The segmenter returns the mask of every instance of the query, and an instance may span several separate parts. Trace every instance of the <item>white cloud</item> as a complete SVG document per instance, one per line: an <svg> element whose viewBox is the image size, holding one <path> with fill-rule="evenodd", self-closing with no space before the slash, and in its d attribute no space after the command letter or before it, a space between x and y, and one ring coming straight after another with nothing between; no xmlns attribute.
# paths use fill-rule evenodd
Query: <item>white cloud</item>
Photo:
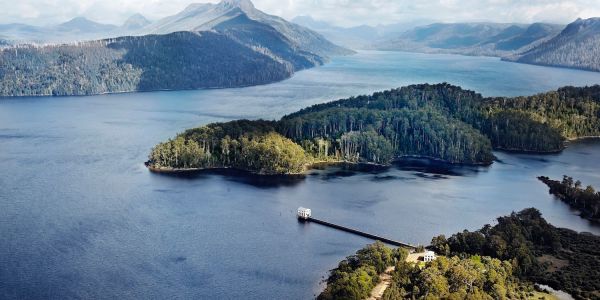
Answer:
<svg viewBox="0 0 600 300"><path fill-rule="evenodd" d="M473 21L514 22L527 23L540 21L560 23L568 23L579 17L586 18L600 15L600 1L596 0L433 0L426 1L402 0L387 1L380 0L255 0L255 6L263 11L290 19L298 15L310 15L317 19L330 21L339 25L348 26L363 24L380 24L412 21L425 19L446 22ZM12 1L2 0L0 4L0 23L18 22L42 24L60 23L76 16L84 16L96 21L118 24L134 13L141 13L151 19L156 19L176 13L195 0L18 0L16 4ZM218 2L218 0L197 0L203 2Z"/></svg>

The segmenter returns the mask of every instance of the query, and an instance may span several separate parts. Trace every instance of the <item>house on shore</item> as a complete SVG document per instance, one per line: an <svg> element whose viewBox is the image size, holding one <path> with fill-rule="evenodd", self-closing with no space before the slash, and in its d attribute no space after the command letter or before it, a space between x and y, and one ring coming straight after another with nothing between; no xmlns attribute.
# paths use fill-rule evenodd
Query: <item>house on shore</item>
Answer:
<svg viewBox="0 0 600 300"><path fill-rule="evenodd" d="M431 251L426 251L423 255L423 261L426 262L430 262L436 259L435 252Z"/></svg>

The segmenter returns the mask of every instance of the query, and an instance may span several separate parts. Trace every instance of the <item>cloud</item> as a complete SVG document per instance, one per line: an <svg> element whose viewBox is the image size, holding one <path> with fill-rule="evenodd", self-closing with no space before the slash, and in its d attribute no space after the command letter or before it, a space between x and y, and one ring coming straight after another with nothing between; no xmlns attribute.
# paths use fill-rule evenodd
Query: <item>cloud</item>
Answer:
<svg viewBox="0 0 600 300"><path fill-rule="evenodd" d="M529 23L540 22L568 23L579 17L585 18L600 16L600 1L596 0L434 0L425 1L405 0L254 0L255 6L263 11L290 19L299 15L309 15L320 20L326 20L339 25L348 26L367 24L405 23L421 20L448 22L481 21ZM176 13L195 1L191 0L19 0L16 5L13 1L0 1L0 23L21 22L25 23L50 24L62 22L77 16L84 16L96 21L107 23L120 24L129 16L135 13L141 13L152 20ZM218 0L199 1L204 2L218 2Z"/></svg>

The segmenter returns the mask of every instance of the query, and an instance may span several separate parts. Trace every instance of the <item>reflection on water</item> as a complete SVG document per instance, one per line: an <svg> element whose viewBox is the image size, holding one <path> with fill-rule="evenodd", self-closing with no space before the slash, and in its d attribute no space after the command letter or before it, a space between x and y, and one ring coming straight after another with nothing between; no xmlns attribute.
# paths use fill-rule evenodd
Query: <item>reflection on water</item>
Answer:
<svg viewBox="0 0 600 300"><path fill-rule="evenodd" d="M324 227L297 224L295 213L298 206L310 207L319 218L410 243L428 243L432 236L476 229L502 215L535 205L553 225L599 234L599 228L580 218L563 203L549 195L547 187L536 179L539 174L561 179L563 173L600 188L600 143L592 140L573 143L564 153L547 156L496 152L497 161L490 167L451 166L423 160L402 161L388 168L356 169L348 165L314 169L302 178L259 177L233 171L176 176L167 176L149 173L143 164L152 146L189 127L241 117L274 119L308 105L411 83L448 81L490 95L531 94L569 84L580 85L600 82L600 74L506 63L497 59L385 52L362 52L356 56L340 58L323 67L298 73L290 80L272 85L239 89L128 94L85 97L0 99L0 298L42 299L99 298L134 299L238 299L306 299L318 292L320 279L344 257L372 241Z"/></svg>

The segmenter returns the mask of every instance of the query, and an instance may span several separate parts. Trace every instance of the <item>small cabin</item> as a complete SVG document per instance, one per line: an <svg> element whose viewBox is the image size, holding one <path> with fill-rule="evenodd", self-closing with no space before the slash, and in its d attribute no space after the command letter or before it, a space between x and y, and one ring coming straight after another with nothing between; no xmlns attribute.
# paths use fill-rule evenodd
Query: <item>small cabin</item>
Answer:
<svg viewBox="0 0 600 300"><path fill-rule="evenodd" d="M436 259L435 253L432 251L426 251L423 256L423 261L426 262L430 262Z"/></svg>
<svg viewBox="0 0 600 300"><path fill-rule="evenodd" d="M298 220L299 219L306 220L311 217L311 209L302 207L299 207L297 213Z"/></svg>

